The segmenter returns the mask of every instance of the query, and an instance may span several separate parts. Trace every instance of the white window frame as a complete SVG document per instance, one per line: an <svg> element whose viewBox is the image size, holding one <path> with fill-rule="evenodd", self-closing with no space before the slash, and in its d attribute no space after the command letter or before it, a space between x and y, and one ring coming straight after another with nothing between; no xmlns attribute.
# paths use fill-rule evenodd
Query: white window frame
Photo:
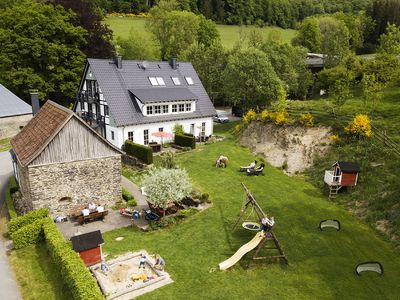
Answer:
<svg viewBox="0 0 400 300"><path fill-rule="evenodd" d="M168 114L169 112L169 105L163 105L162 108L162 113L164 114Z"/></svg>
<svg viewBox="0 0 400 300"><path fill-rule="evenodd" d="M146 109L147 115L153 115L153 106L147 106Z"/></svg>
<svg viewBox="0 0 400 300"><path fill-rule="evenodd" d="M179 77L171 77L172 81L173 81L174 85L181 85L181 81L180 81Z"/></svg>
<svg viewBox="0 0 400 300"><path fill-rule="evenodd" d="M172 113L174 113L178 112L178 104L172 104Z"/></svg>
<svg viewBox="0 0 400 300"><path fill-rule="evenodd" d="M180 112L184 112L185 110L185 104L184 103L180 103L178 107L178 111Z"/></svg>
<svg viewBox="0 0 400 300"><path fill-rule="evenodd" d="M194 85L194 81L193 81L192 77L185 77L185 79L188 85Z"/></svg>
<svg viewBox="0 0 400 300"><path fill-rule="evenodd" d="M148 129L144 129L143 134L144 138L143 142L144 140L144 145L148 145L149 143L149 131Z"/></svg>
<svg viewBox="0 0 400 300"><path fill-rule="evenodd" d="M128 131L128 140L133 141L134 139L134 132L132 131Z"/></svg>
<svg viewBox="0 0 400 300"><path fill-rule="evenodd" d="M155 105L154 108L154 114L161 114L161 105Z"/></svg>
<svg viewBox="0 0 400 300"><path fill-rule="evenodd" d="M185 110L187 111L191 111L192 104L190 103L186 103L185 106Z"/></svg>
<svg viewBox="0 0 400 300"><path fill-rule="evenodd" d="M114 131L111 131L111 139L114 140L115 140L115 135Z"/></svg>

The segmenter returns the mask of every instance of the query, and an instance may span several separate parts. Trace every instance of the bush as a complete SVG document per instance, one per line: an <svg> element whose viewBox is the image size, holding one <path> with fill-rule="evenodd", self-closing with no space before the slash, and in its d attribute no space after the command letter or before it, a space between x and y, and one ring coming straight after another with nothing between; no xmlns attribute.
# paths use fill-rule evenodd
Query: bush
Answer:
<svg viewBox="0 0 400 300"><path fill-rule="evenodd" d="M176 134L180 135L183 135L184 133L183 127L182 125L177 123L177 124L174 125L174 127L173 131L176 136Z"/></svg>
<svg viewBox="0 0 400 300"><path fill-rule="evenodd" d="M11 236L15 249L20 249L25 247L31 244L35 244L44 239L43 229L43 225L45 218L41 218L43 219L38 219L32 223L25 226L21 228L14 232Z"/></svg>
<svg viewBox="0 0 400 300"><path fill-rule="evenodd" d="M127 201L127 206L132 207L133 207L137 205L137 201L135 199L131 199Z"/></svg>
<svg viewBox="0 0 400 300"><path fill-rule="evenodd" d="M168 169L172 169L176 167L175 156L175 154L171 151L166 151L160 155L161 159L161 166L164 168Z"/></svg>
<svg viewBox="0 0 400 300"><path fill-rule="evenodd" d="M314 125L314 119L313 115L309 113L304 113L306 114L300 114L299 120L300 124L301 124L308 127L313 127Z"/></svg>
<svg viewBox="0 0 400 300"><path fill-rule="evenodd" d="M273 113L268 111L269 110L263 110L261 113L260 118L261 116L261 120L265 122L269 120L273 119L273 115L274 115Z"/></svg>
<svg viewBox="0 0 400 300"><path fill-rule="evenodd" d="M34 223L37 220L42 219L48 216L49 212L47 208L41 208L36 210L35 210L28 213L22 216L12 219L8 224L8 231L10 235L11 235L18 230L26 225Z"/></svg>
<svg viewBox="0 0 400 300"><path fill-rule="evenodd" d="M197 213L198 211L198 210L193 208L189 208L187 209L183 209L178 211L176 215L176 218L181 219L183 219L191 216Z"/></svg>
<svg viewBox="0 0 400 300"><path fill-rule="evenodd" d="M131 193L124 188L122 188L122 198L126 201L128 201L134 198Z"/></svg>
<svg viewBox="0 0 400 300"><path fill-rule="evenodd" d="M257 120L257 113L252 109L250 109L243 117L243 121L245 124L249 124L253 121Z"/></svg>
<svg viewBox="0 0 400 300"><path fill-rule="evenodd" d="M366 137L370 138L372 135L372 129L371 122L368 116L363 114L359 114L354 117L354 118L344 129L346 133L361 137Z"/></svg>
<svg viewBox="0 0 400 300"><path fill-rule="evenodd" d="M333 143L335 144L335 143L339 142L340 138L339 135L338 135L332 134L334 135L329 136L329 140Z"/></svg>
<svg viewBox="0 0 400 300"><path fill-rule="evenodd" d="M194 136L189 136L185 134L175 134L175 138L174 143L177 145L184 147L190 147L193 149L195 149L196 145L195 138Z"/></svg>
<svg viewBox="0 0 400 300"><path fill-rule="evenodd" d="M122 147L122 150L126 152L127 154L138 158L147 164L152 164L153 162L153 152L152 148L138 144L134 143L127 139Z"/></svg>
<svg viewBox="0 0 400 300"><path fill-rule="evenodd" d="M208 202L209 198L209 194L207 193L203 193L200 198L200 201L203 203Z"/></svg>
<svg viewBox="0 0 400 300"><path fill-rule="evenodd" d="M275 112L273 116L273 120L275 124L281 126L287 124L289 121L289 114L286 112Z"/></svg>
<svg viewBox="0 0 400 300"><path fill-rule="evenodd" d="M15 177L12 177L9 182L7 188L5 198L6 204L10 219L13 219L17 217L17 213L16 213L12 197L11 196L12 193L18 190L16 182Z"/></svg>
<svg viewBox="0 0 400 300"><path fill-rule="evenodd" d="M47 247L51 257L52 257L53 261L60 269L60 273L65 283L68 287L72 294L74 299L80 300L89 299L104 299L104 298L95 280L88 269L87 269L79 255L72 249L70 244L66 242L55 224L50 218L46 218L43 225L43 229Z"/></svg>

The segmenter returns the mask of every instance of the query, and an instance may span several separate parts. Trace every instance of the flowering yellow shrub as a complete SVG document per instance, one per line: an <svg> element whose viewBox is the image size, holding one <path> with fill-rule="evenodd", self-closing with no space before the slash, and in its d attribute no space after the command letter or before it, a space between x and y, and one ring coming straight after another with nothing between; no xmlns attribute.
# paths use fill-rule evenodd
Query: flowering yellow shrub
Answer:
<svg viewBox="0 0 400 300"><path fill-rule="evenodd" d="M234 133L237 134L241 132L242 128L243 127L239 124L235 126L234 129Z"/></svg>
<svg viewBox="0 0 400 300"><path fill-rule="evenodd" d="M368 138L372 136L372 131L371 122L368 116L363 114L359 114L354 117L354 118L344 129L346 133L354 135L368 137Z"/></svg>
<svg viewBox="0 0 400 300"><path fill-rule="evenodd" d="M276 112L273 116L274 123L277 125L284 125L288 123L289 121L289 114L286 112Z"/></svg>
<svg viewBox="0 0 400 300"><path fill-rule="evenodd" d="M273 113L268 111L268 109L267 111L266 109L262 111L260 116L262 121L266 121L265 122L269 120L273 119Z"/></svg>
<svg viewBox="0 0 400 300"><path fill-rule="evenodd" d="M329 140L333 143L336 143L340 140L339 135L338 135L332 134L334 135L329 136Z"/></svg>
<svg viewBox="0 0 400 300"><path fill-rule="evenodd" d="M243 121L245 124L249 124L253 121L257 120L257 113L252 109L250 109L243 117Z"/></svg>
<svg viewBox="0 0 400 300"><path fill-rule="evenodd" d="M306 114L300 114L299 120L300 124L304 125L308 127L310 127L314 126L314 119L313 115L309 113L304 113Z"/></svg>
<svg viewBox="0 0 400 300"><path fill-rule="evenodd" d="M138 14L130 13L124 13L112 12L107 14L107 17L148 17L148 13L146 12L142 12Z"/></svg>

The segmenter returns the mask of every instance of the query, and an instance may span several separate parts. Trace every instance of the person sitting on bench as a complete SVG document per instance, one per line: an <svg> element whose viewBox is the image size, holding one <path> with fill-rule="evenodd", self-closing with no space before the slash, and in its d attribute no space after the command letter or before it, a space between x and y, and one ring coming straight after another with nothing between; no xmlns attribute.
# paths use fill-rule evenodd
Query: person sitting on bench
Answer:
<svg viewBox="0 0 400 300"><path fill-rule="evenodd" d="M256 167L257 161L258 160L255 160L252 162L247 166L241 166L240 168L240 172L242 172L246 171L250 169L254 169Z"/></svg>
<svg viewBox="0 0 400 300"><path fill-rule="evenodd" d="M97 206L94 202L90 202L92 203L89 203L88 208L91 212L92 211L96 210Z"/></svg>
<svg viewBox="0 0 400 300"><path fill-rule="evenodd" d="M258 175L262 173L264 169L265 165L264 163L261 163L260 166L254 169L247 169L247 175Z"/></svg>

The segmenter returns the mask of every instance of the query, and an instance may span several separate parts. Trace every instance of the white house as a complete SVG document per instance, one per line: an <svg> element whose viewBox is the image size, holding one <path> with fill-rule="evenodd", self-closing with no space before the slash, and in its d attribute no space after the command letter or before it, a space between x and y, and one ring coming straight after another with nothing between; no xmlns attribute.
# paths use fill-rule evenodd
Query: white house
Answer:
<svg viewBox="0 0 400 300"><path fill-rule="evenodd" d="M175 124L181 124L186 132L191 133L197 137L205 137L213 134L213 117L216 113L215 109L191 63L185 62L178 63L174 60L167 62L154 62L123 60L118 56L116 60L102 59L88 59L84 71L74 110L104 137L117 147L121 147L125 140L129 139L136 143L146 145L151 141L160 142L160 138L151 135L159 131L173 133Z"/></svg>

